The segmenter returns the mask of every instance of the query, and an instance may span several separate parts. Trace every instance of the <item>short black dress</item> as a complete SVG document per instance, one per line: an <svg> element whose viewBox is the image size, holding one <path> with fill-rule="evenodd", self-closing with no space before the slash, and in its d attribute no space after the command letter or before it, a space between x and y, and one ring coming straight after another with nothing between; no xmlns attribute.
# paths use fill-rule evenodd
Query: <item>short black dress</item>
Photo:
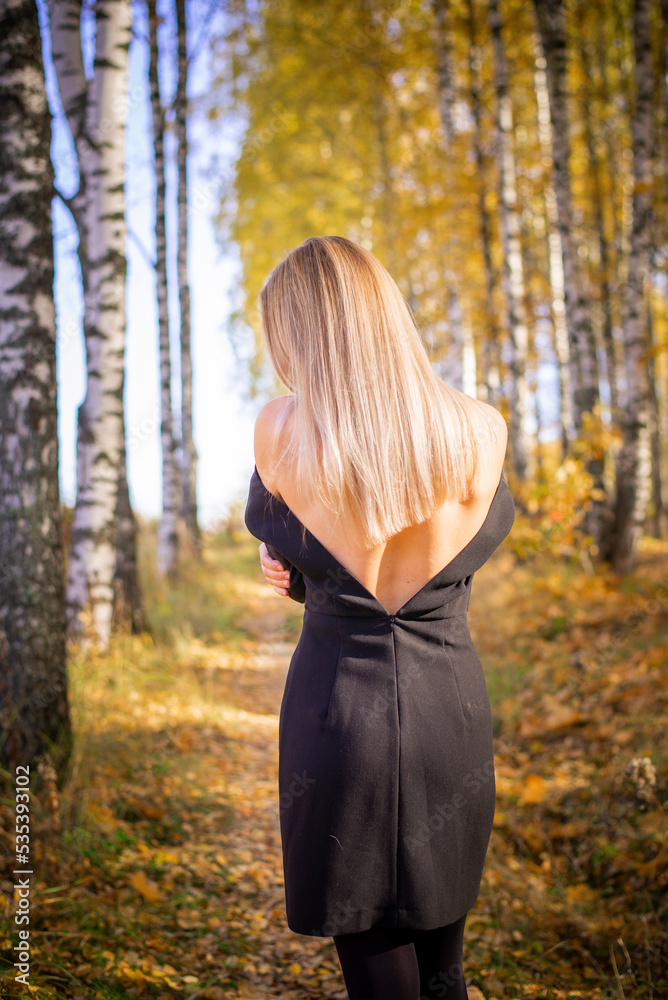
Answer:
<svg viewBox="0 0 668 1000"><path fill-rule="evenodd" d="M473 576L510 532L516 510L503 474L483 524L468 544L393 615L307 530L303 546L300 520L265 487L254 467L245 515L246 526L290 572L290 597L305 604L302 632L290 662L279 718L279 804L288 927L299 934L326 937L378 928L429 929L449 924L467 913L478 896L496 806L491 712L483 670L468 629L467 614Z"/></svg>

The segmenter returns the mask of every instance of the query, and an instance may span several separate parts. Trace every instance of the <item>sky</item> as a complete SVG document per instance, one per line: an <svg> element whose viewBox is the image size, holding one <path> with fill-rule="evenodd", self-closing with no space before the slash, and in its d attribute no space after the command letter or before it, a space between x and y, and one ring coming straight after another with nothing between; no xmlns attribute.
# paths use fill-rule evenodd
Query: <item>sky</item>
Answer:
<svg viewBox="0 0 668 1000"><path fill-rule="evenodd" d="M218 204L216 170L231 170L244 125L228 118L214 123L195 111L189 119L189 274L192 302L193 419L198 462L199 521L202 527L214 527L234 503L244 503L253 466L253 425L262 400L247 400L244 366L236 359L226 330L241 266L232 247L224 253L216 239L213 220ZM127 255L128 260L125 408L129 491L133 509L144 518L158 518L162 509L158 337L154 268L150 262L154 254L154 182L151 154L152 133L147 75L148 51L145 3L133 2L133 40L130 48L129 113L126 134L126 213L128 226ZM61 500L72 507L76 496L76 449L77 411L86 391L85 351L82 328L82 294L75 226L67 208L55 197L53 211L56 276L54 287L57 315L57 358ZM72 139L62 111L51 56L48 32L43 30L47 93L53 117L52 156L56 173L56 187L67 197L76 191L78 180ZM189 17L189 51L196 53L189 70L188 97L194 100L210 90L211 66L206 34L219 28L218 13L206 22L214 0L195 0L187 5ZM163 104L171 98L174 89L175 41L173 2L158 1L158 13L164 20L159 30L161 84ZM170 294L170 309L174 410L180 414L180 365L178 300ZM174 169L167 175L169 208L167 222L171 290L176 289ZM89 76L94 42L94 18L88 13L82 28L84 62ZM44 0L39 1L42 28L48 23ZM168 135L167 159L173 163L173 137Z"/></svg>

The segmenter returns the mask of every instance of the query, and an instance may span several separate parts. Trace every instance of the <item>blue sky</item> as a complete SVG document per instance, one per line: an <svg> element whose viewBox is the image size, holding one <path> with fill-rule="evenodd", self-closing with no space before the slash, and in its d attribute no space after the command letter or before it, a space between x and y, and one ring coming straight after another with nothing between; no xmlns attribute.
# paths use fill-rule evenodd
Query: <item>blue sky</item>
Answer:
<svg viewBox="0 0 668 1000"><path fill-rule="evenodd" d="M189 120L190 275L192 302L192 335L195 441L199 456L198 479L200 522L206 528L223 516L234 499L244 499L253 467L253 423L262 401L245 401L245 380L229 344L227 325L240 268L234 249L224 253L216 241L213 220L217 206L216 186L209 174L215 156L218 171L232 165L242 132L242 122L227 119L216 123L195 112ZM154 255L154 183L151 159L151 126L147 71L148 52L145 4L133 4L134 37L130 48L129 115L126 137L126 198L129 235L127 245L128 270L125 410L128 447L128 476L132 506L142 517L158 517L161 509L161 471L158 339L154 271L148 259ZM60 483L62 501L72 506L76 493L76 441L77 409L84 397L86 385L80 272L76 255L77 233L69 213L57 197L53 204L56 269L55 292L58 325L57 356L59 403ZM47 32L43 32L47 91L54 120L52 149L57 186L67 196L75 192L78 181L72 141L62 111L51 60ZM211 78L209 47L201 29L210 10L212 0L194 0L189 4L190 44L197 49L189 73L189 96L192 100L209 91ZM158 12L165 18L160 30L162 103L173 94L175 53L173 3L158 2ZM180 413L178 303L172 294L170 304L174 408ZM171 286L175 289L175 213L172 207L167 217ZM91 67L94 25L90 14L83 24L84 51L87 73ZM174 170L168 175L168 201L174 193ZM216 12L207 29L213 33L220 25ZM43 25L46 13L40 0L40 14ZM174 151L168 136L168 158Z"/></svg>

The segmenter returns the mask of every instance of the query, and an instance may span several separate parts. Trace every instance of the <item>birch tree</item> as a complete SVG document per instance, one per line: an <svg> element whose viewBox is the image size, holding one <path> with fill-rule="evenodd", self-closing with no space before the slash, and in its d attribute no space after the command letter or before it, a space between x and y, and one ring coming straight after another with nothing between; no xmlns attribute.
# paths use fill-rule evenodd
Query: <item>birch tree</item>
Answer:
<svg viewBox="0 0 668 1000"><path fill-rule="evenodd" d="M644 526L647 506L651 492L651 455L650 451L648 353L650 348L644 304L644 287L649 264L652 203L652 103L654 83L651 46L651 0L635 0L633 23L635 66L635 106L632 124L633 150L633 192L632 227L627 277L623 303L623 339L627 386L625 404L620 414L623 441L617 456L613 565L617 572L628 572L634 565L638 542Z"/></svg>
<svg viewBox="0 0 668 1000"><path fill-rule="evenodd" d="M138 527L137 520L131 507L126 466L126 448L122 445L119 455L118 484L118 494L116 512L116 563L114 573L114 595L112 617L112 630L128 631L138 635L148 629L139 581L137 558L137 545ZM125 433L123 429L123 442L125 442Z"/></svg>
<svg viewBox="0 0 668 1000"><path fill-rule="evenodd" d="M450 145L454 137L453 110L455 95L452 66L452 56L448 23L448 12L449 0L431 0L435 19L435 46L437 59L439 110L446 147Z"/></svg>
<svg viewBox="0 0 668 1000"><path fill-rule="evenodd" d="M495 54L495 86L497 98L497 130L500 201L500 218L504 267L504 286L511 351L510 362L512 381L510 392L510 404L511 416L509 432L513 465L516 477L521 483L526 479L529 449L527 426L527 407L528 391L526 377L528 357L528 332L525 303L524 271L521 236L521 221L518 203L513 135L513 111L509 88L507 61L502 32L502 23L498 0L489 0L489 22Z"/></svg>
<svg viewBox="0 0 668 1000"><path fill-rule="evenodd" d="M478 40L473 0L467 0L466 17L469 36L469 55L468 62L471 110L474 124L472 140L473 144L473 154L476 168L477 195L479 218L480 238L483 260L485 286L484 309L490 350L486 353L487 359L491 361L491 345L498 345L500 340L495 304L498 275L492 259L492 247L494 236L494 228L491 211L488 206L488 185L482 119L481 81L480 76L482 53ZM491 364L487 364L485 374L486 388L489 401L493 401Z"/></svg>
<svg viewBox="0 0 668 1000"><path fill-rule="evenodd" d="M593 414L600 401L596 339L578 257L578 247L572 224L573 203L570 169L570 142L566 87L567 47L564 0L534 0L545 62L552 131L552 159L558 223L562 252L566 321L572 361L571 372L573 379L573 413L576 432L584 426L584 414ZM587 531L599 547L606 544L604 537L610 526L610 513L604 502L603 456L593 453L587 464L598 497L593 500L584 520Z"/></svg>
<svg viewBox="0 0 668 1000"><path fill-rule="evenodd" d="M582 14L584 8L580 8L579 39L580 54L583 71L583 81L581 90L583 131L587 149L591 182L591 197L599 262L598 273L599 299L601 315L601 338L605 347L607 375L610 397L610 409L615 421L618 407L618 367L613 333L612 298L610 277L612 266L609 242L606 234L602 172L598 154L594 123L595 113L593 78L593 67L588 48L588 41Z"/></svg>
<svg viewBox="0 0 668 1000"><path fill-rule="evenodd" d="M563 262L566 322L574 363L570 373L575 376L573 387L575 429L581 429L584 412L592 412L599 398L595 339L579 266L576 241L572 226L572 197L570 173L570 140L566 88L567 48L563 0L535 0L539 28L546 69L552 131L552 152L554 183Z"/></svg>
<svg viewBox="0 0 668 1000"><path fill-rule="evenodd" d="M53 300L53 246L51 222L53 171L50 159L51 134L36 8L32 0L0 0L0 197L0 733L0 753L5 766L32 765L50 747L59 771L69 756L71 733L67 695L64 573L58 479L58 462L55 311Z"/></svg>
<svg viewBox="0 0 668 1000"><path fill-rule="evenodd" d="M69 628L76 633L83 629L82 611L90 605L93 635L104 648L110 640L113 606L113 581L116 558L116 513L121 450L124 446L122 413L125 325L126 234L124 184L124 131L127 108L127 72L131 21L129 0L98 0L95 6L96 27L94 72L90 81L85 78L81 43L82 0L49 0L53 57L63 106L73 137L79 169L79 188L73 197L65 200L72 212L79 234L79 252L84 292L84 333L86 345L87 391L78 413L77 462L77 493L72 528L67 599Z"/></svg>
<svg viewBox="0 0 668 1000"><path fill-rule="evenodd" d="M198 519L197 484L197 466L198 458L194 443L193 430L190 286L188 276L188 194L187 91L188 69L186 6L185 0L176 0L178 68L175 102L175 122L177 142L177 200L178 222L177 267L181 325L180 330L182 391L181 438L183 516L189 540L195 552L200 552L201 541Z"/></svg>
<svg viewBox="0 0 668 1000"><path fill-rule="evenodd" d="M665 506L663 498L661 425L661 403L657 381L656 355L658 346L654 340L651 294L651 281L649 281L647 300L647 330L649 351L647 359L648 371L649 401L650 441L652 475L652 510L651 530L656 538L665 538Z"/></svg>
<svg viewBox="0 0 668 1000"><path fill-rule="evenodd" d="M178 521L181 503L181 485L177 461L172 412L170 339L169 320L166 230L166 186L164 144L164 113L161 101L158 68L159 55L157 31L158 20L155 0L148 0L147 8L149 31L149 78L153 133L153 150L155 181L155 217L156 251L155 261L159 341L161 407L162 481L162 512L158 533L158 573L172 576L176 567L178 552Z"/></svg>
<svg viewBox="0 0 668 1000"><path fill-rule="evenodd" d="M548 267L551 296L551 309L554 332L554 345L559 378L559 403L562 455L566 454L574 426L573 409L573 386L578 380L576 357L570 348L566 318L564 274L562 246L558 223L557 202L552 179L548 177L544 181L543 192L547 237ZM536 35L534 47L536 53L534 75L534 85L536 97L538 132L541 153L546 160L551 160L552 134L545 64L539 40Z"/></svg>

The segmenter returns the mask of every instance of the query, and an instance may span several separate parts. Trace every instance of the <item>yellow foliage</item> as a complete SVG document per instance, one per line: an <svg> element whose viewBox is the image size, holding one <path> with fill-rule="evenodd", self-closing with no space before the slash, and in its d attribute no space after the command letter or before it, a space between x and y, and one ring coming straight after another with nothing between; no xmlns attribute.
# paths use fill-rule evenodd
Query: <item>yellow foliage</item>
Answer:
<svg viewBox="0 0 668 1000"><path fill-rule="evenodd" d="M150 902L159 902L162 898L162 893L157 883L148 877L141 870L133 873L129 880L131 885L146 899Z"/></svg>
<svg viewBox="0 0 668 1000"><path fill-rule="evenodd" d="M547 784L545 780L541 775L535 774L528 774L525 779L520 794L520 801L529 804L541 803L545 797L547 789Z"/></svg>
<svg viewBox="0 0 668 1000"><path fill-rule="evenodd" d="M620 443L620 433L605 423L598 406L593 414L585 413L581 433L572 443L564 460L556 463L547 456L542 476L522 484L513 484L512 488L519 507L527 510L518 514L509 539L510 549L523 559L546 553L558 555L595 557L598 553L593 538L584 531L583 518L595 502L606 502L607 494L596 486L589 465L595 461L604 462L613 456Z"/></svg>

